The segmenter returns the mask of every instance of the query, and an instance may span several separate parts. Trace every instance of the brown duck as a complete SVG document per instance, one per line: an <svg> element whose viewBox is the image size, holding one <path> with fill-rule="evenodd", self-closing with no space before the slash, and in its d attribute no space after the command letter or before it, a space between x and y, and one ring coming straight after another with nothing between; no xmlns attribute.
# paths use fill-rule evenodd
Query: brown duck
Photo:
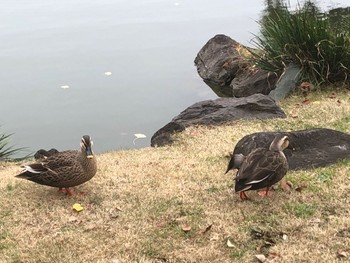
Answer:
<svg viewBox="0 0 350 263"><path fill-rule="evenodd" d="M81 151L69 150L56 153L45 158L38 162L24 166L25 169L15 177L26 179L42 185L45 185L59 188L59 191L66 192L68 196L73 194L69 188L88 182L96 174L97 168L97 162L92 150L93 143L89 135L84 135L81 140L80 147L81 145Z"/></svg>
<svg viewBox="0 0 350 263"><path fill-rule="evenodd" d="M253 190L257 190L266 188L266 195L267 195L270 187L281 180L284 177L288 170L288 163L283 151L289 144L288 136L276 136L274 140L270 143L269 149L263 148L258 148L254 150L245 157L241 155L233 156L228 166L227 171L233 168L239 169L235 178L236 183L235 186L235 192L239 193L241 199L246 199L248 198L244 191Z"/></svg>

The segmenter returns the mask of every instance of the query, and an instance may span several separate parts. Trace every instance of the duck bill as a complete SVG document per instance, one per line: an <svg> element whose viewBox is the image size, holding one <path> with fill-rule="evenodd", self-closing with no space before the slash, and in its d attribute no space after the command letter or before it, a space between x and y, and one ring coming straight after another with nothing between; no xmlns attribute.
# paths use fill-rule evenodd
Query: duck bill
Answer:
<svg viewBox="0 0 350 263"><path fill-rule="evenodd" d="M89 160L90 159L94 158L94 156L91 148L89 147L87 147L86 150L86 156Z"/></svg>

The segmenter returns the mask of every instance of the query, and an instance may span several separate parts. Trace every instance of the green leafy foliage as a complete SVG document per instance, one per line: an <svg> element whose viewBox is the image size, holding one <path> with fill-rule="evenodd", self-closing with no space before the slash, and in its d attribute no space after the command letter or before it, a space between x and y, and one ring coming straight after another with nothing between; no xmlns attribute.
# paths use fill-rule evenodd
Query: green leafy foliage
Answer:
<svg viewBox="0 0 350 263"><path fill-rule="evenodd" d="M13 134L0 134L0 161L5 160L11 159L12 156L18 153L24 149L26 148L14 148L13 146L9 146L9 140L12 135ZM25 158L29 156L24 157Z"/></svg>
<svg viewBox="0 0 350 263"><path fill-rule="evenodd" d="M342 25L348 25L342 27L341 32L338 27L333 26L329 14L320 12L318 8L312 2L308 1L304 5L293 12L288 9L287 5L281 4L276 7L268 6L266 14L260 22L261 29L260 34L256 36L254 43L259 50L252 51L255 64L261 68L281 74L288 64L294 63L300 66L301 70L301 79L319 84L343 82L349 82L350 66L350 16L343 16Z"/></svg>

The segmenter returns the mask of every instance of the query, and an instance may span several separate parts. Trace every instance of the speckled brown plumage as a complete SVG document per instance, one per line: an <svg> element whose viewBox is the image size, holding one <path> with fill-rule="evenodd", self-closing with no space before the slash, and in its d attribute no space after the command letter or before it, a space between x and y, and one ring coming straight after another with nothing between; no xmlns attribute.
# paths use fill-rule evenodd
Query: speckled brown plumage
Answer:
<svg viewBox="0 0 350 263"><path fill-rule="evenodd" d="M248 198L244 192L250 190L256 190L266 188L266 194L272 185L280 181L284 177L288 170L288 163L283 151L289 144L287 136L277 136L271 143L269 149L263 148L258 148L254 150L240 161L235 163L240 167L235 167L236 165L231 165L231 166L239 169L235 178L236 183L235 186L235 191L239 193L242 200ZM230 165L229 163L228 170L230 170ZM233 163L232 159L230 163Z"/></svg>
<svg viewBox="0 0 350 263"><path fill-rule="evenodd" d="M68 150L54 154L36 163L30 164L25 166L25 170L15 177L29 180L39 184L66 189L67 194L71 193L68 188L79 185L88 181L96 174L97 168L97 163L92 151L92 142L90 136L84 135L81 141L81 151Z"/></svg>

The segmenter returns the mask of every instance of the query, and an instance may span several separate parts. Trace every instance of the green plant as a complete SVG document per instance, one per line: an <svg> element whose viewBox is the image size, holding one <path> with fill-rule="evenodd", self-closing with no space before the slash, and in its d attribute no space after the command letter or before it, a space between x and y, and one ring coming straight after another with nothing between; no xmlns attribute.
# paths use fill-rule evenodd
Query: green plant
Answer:
<svg viewBox="0 0 350 263"><path fill-rule="evenodd" d="M7 160L12 158L10 157L18 153L24 149L25 148L14 148L13 146L9 146L9 139L12 135L12 133L10 134L0 134L0 161L3 160Z"/></svg>
<svg viewBox="0 0 350 263"><path fill-rule="evenodd" d="M284 3L275 8L268 9L268 13L259 23L261 27L260 35L256 36L254 43L259 50L251 50L255 64L259 67L263 69L281 74L287 65L291 63L297 64L301 69L301 79L320 84L324 83L349 82L348 77L350 73L350 41L349 30L344 30L340 32L333 27L329 18L328 14L320 12L319 10L312 2L308 1L304 5L294 12L290 11ZM345 16L348 25L350 25L350 16Z"/></svg>

